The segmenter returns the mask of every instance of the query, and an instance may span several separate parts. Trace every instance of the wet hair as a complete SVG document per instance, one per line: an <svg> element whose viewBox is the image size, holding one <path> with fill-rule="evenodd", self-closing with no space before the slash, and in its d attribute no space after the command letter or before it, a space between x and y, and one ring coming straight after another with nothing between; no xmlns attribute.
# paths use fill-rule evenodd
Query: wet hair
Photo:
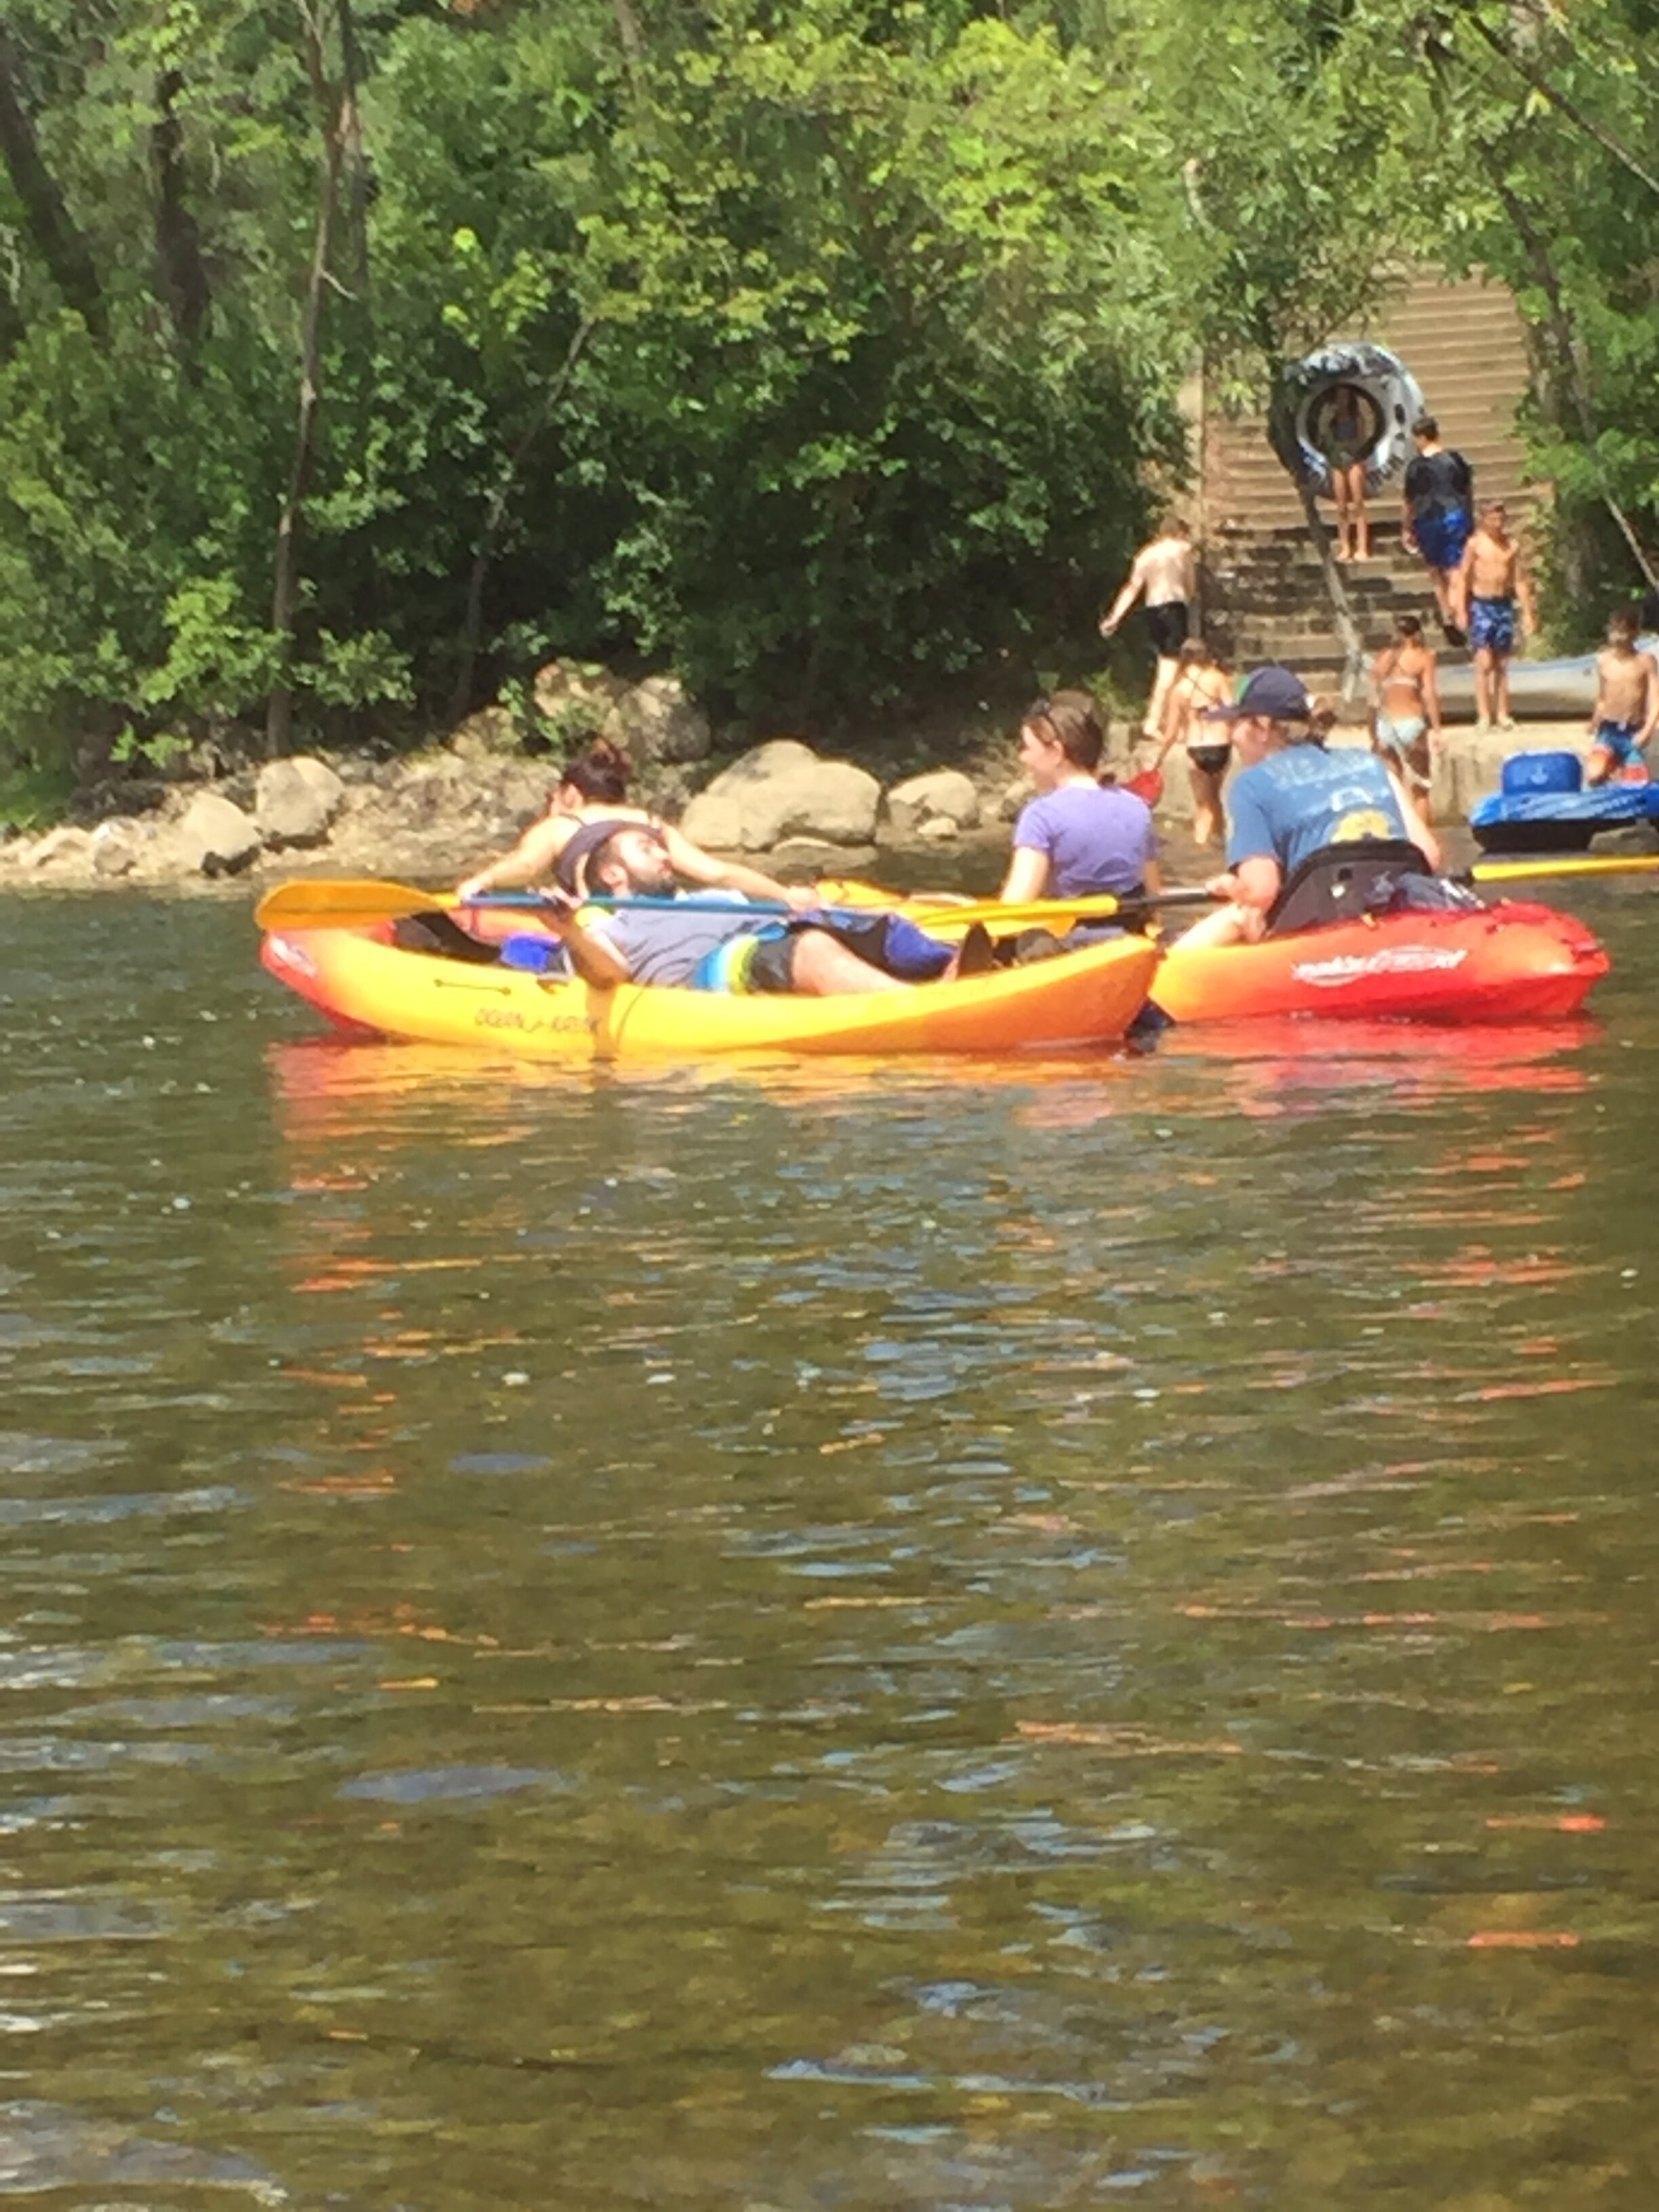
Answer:
<svg viewBox="0 0 1659 2212"><path fill-rule="evenodd" d="M628 755L607 739L594 736L583 750L568 757L560 769L558 787L573 787L586 802L617 805L626 800L632 771Z"/></svg>
<svg viewBox="0 0 1659 2212"><path fill-rule="evenodd" d="M1431 441L1439 438L1439 427L1437 419L1426 413L1417 417L1411 427L1413 436Z"/></svg>
<svg viewBox="0 0 1659 2212"><path fill-rule="evenodd" d="M1638 635L1640 625L1638 611L1632 608L1626 607L1614 610L1609 616L1607 627L1610 632L1614 632L1632 640Z"/></svg>
<svg viewBox="0 0 1659 2212"><path fill-rule="evenodd" d="M1395 629L1402 638L1412 640L1420 640L1423 631L1423 624L1420 617L1412 612L1401 612L1396 615L1395 620Z"/></svg>
<svg viewBox="0 0 1659 2212"><path fill-rule="evenodd" d="M1036 701L1022 717L1022 728L1030 726L1044 730L1071 765L1091 774L1097 772L1105 745L1105 734L1096 702L1088 692L1065 689Z"/></svg>
<svg viewBox="0 0 1659 2212"><path fill-rule="evenodd" d="M1186 667L1218 665L1213 650L1202 636L1195 635L1188 638L1181 647L1177 656L1178 663Z"/></svg>
<svg viewBox="0 0 1659 2212"><path fill-rule="evenodd" d="M1273 726L1287 744L1296 745L1310 744L1322 746L1338 720L1338 707L1328 696L1316 695L1310 698L1308 713L1304 721L1298 723L1275 720Z"/></svg>

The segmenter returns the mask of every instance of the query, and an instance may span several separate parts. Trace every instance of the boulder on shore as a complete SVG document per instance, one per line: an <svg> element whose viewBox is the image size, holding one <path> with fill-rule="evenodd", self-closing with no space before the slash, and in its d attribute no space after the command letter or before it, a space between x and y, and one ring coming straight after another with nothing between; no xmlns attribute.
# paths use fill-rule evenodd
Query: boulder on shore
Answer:
<svg viewBox="0 0 1659 2212"><path fill-rule="evenodd" d="M893 787L886 795L886 812L892 830L900 836L944 836L976 827L980 817L980 798L972 780L959 769L947 769L916 775ZM945 830L929 825L947 824Z"/></svg>
<svg viewBox="0 0 1659 2212"><path fill-rule="evenodd" d="M256 785L254 821L263 840L274 848L304 848L322 843L343 803L346 789L339 775L324 762L307 755L267 763L259 771Z"/></svg>
<svg viewBox="0 0 1659 2212"><path fill-rule="evenodd" d="M214 793L202 793L192 799L176 828L176 848L181 865L189 872L211 877L236 872L250 864L261 848L260 833L253 820L237 805Z"/></svg>
<svg viewBox="0 0 1659 2212"><path fill-rule="evenodd" d="M679 825L686 836L699 844L726 851L769 852L788 836L811 837L834 846L866 846L872 841L881 794L878 779L851 762L823 760L799 741L780 738L751 750L715 778L689 805Z"/></svg>
<svg viewBox="0 0 1659 2212"><path fill-rule="evenodd" d="M623 694L609 711L603 725L603 735L625 750L636 770L707 759L712 749L712 732L707 717L690 701L678 678L670 675L652 676Z"/></svg>
<svg viewBox="0 0 1659 2212"><path fill-rule="evenodd" d="M574 735L583 722L597 732L612 708L629 689L625 681L595 664L550 661L535 672L532 687L533 702L538 712L560 726L561 734Z"/></svg>
<svg viewBox="0 0 1659 2212"><path fill-rule="evenodd" d="M62 824L48 831L22 854L24 865L33 871L86 862L93 852L92 833L76 825Z"/></svg>

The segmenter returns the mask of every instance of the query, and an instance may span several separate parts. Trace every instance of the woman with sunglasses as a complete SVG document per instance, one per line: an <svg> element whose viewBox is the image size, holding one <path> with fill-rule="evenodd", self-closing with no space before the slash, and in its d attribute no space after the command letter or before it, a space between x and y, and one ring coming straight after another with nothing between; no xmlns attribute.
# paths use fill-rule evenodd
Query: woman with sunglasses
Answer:
<svg viewBox="0 0 1659 2212"><path fill-rule="evenodd" d="M570 893L583 891L586 855L610 830L624 824L641 824L652 829L665 845L676 874L683 882L806 909L820 902L811 886L786 885L741 863L721 861L627 799L632 766L621 749L596 736L563 766L545 814L529 826L512 850L460 882L456 895L465 904L495 890L524 889L551 877Z"/></svg>
<svg viewBox="0 0 1659 2212"><path fill-rule="evenodd" d="M1035 702L1022 720L1019 760L1037 794L1022 811L1014 827L1011 862L999 896L1006 904L1108 893L1127 897L1160 888L1152 817L1145 801L1127 790L1100 782L1098 770L1105 738L1094 700L1082 690L1063 690Z"/></svg>

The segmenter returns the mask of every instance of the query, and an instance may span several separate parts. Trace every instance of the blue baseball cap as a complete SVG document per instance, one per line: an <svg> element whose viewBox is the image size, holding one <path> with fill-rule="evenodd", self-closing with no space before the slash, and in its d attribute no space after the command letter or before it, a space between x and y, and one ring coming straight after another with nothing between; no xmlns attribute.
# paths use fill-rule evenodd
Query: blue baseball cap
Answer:
<svg viewBox="0 0 1659 2212"><path fill-rule="evenodd" d="M1247 717L1259 717L1287 721L1305 721L1312 712L1312 702L1301 679L1287 665L1270 663L1254 671L1247 679L1236 702L1208 708L1201 718L1205 720L1231 722Z"/></svg>

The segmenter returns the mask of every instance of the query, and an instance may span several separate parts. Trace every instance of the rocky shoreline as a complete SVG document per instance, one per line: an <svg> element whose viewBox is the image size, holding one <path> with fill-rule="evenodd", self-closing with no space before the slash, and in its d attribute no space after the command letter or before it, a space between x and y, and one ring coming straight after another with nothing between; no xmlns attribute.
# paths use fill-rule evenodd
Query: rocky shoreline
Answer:
<svg viewBox="0 0 1659 2212"><path fill-rule="evenodd" d="M1028 795L1011 738L981 743L963 764L883 778L863 763L823 757L795 739L776 738L718 763L710 725L671 676L631 684L602 670L549 666L538 676L531 745L505 707L481 709L439 744L386 762L355 753L303 755L258 765L197 755L173 775L128 775L86 794L86 819L0 842L0 889L182 888L310 873L454 881L507 847L545 808L559 763L572 739L597 731L626 749L636 769L635 795L713 852L758 859L787 878L860 872L892 851L940 878L939 862L1006 849L1008 827ZM1583 724L1546 723L1503 736L1454 730L1437 762L1433 811L1440 822L1462 822L1475 798L1496 787L1504 754L1522 745L1583 748ZM1174 760L1158 820L1181 872L1196 872L1204 857L1185 846L1186 782ZM1113 766L1137 765L1132 732L1116 732Z"/></svg>

